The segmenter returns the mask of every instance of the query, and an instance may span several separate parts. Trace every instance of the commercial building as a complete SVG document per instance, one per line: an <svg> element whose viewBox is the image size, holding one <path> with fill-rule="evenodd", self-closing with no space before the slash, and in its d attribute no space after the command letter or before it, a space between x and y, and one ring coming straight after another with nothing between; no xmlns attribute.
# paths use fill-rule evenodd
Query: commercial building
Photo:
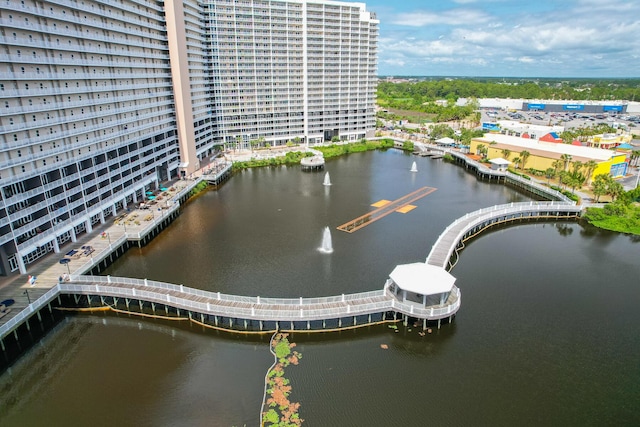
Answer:
<svg viewBox="0 0 640 427"><path fill-rule="evenodd" d="M512 161L517 157L522 158L521 153L525 151L529 153L524 169L534 169L543 171L553 167L553 163L558 160L567 161L566 168L571 169L573 163L579 161L583 163L594 161L598 164L592 172L591 179L600 174L608 174L615 178L625 176L628 166L628 154L604 149L567 144L541 141L533 139L500 134L485 134L484 137L471 139L470 153L479 153L479 144L488 150L487 155L488 159L501 158Z"/></svg>
<svg viewBox="0 0 640 427"><path fill-rule="evenodd" d="M362 3L295 0L246 0L168 1L126 0L114 2L62 0L58 1L6 1L0 2L0 47L0 97L3 104L0 119L0 275L27 271L27 265L47 253L60 251L61 246L131 205L144 201L145 191L164 181L193 173L226 143L263 138L274 145L288 141L317 142L336 136L347 140L358 139L373 132L377 55L378 22Z"/></svg>

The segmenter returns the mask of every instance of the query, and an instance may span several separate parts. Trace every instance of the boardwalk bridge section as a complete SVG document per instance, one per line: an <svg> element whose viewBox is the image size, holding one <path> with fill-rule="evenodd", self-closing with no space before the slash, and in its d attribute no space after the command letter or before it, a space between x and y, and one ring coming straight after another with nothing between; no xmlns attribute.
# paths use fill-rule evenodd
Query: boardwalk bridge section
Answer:
<svg viewBox="0 0 640 427"><path fill-rule="evenodd" d="M257 333L278 329L316 331L343 329L379 322L411 319L422 322L423 327L427 328L427 321L438 321L453 317L460 307L461 299L460 290L454 285L445 300L436 305L429 306L401 298L393 291L392 280L388 278L382 290L315 298L271 298L231 295L194 289L185 286L146 280L105 276L80 276L72 276L71 281L58 284L0 327L0 347L6 361L13 360L21 350L21 340L33 341L39 330L44 331L49 323L62 316L60 309L72 307L101 308L148 316L154 316L188 320L215 328ZM428 265L449 271L455 264L457 254L466 241L489 227L508 222L525 220L574 218L580 215L581 207L561 202L530 202L495 206L470 213L454 221L438 238L426 260Z"/></svg>

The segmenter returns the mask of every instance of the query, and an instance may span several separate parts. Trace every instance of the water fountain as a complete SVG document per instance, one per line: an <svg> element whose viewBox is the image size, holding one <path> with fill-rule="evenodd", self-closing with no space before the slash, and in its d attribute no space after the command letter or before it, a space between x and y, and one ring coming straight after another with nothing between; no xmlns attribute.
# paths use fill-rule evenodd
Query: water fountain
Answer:
<svg viewBox="0 0 640 427"><path fill-rule="evenodd" d="M331 186L332 185L330 179L329 172L326 172L324 179L323 185L327 186Z"/></svg>
<svg viewBox="0 0 640 427"><path fill-rule="evenodd" d="M412 172L418 172L417 165L415 161L414 161L410 170Z"/></svg>
<svg viewBox="0 0 640 427"><path fill-rule="evenodd" d="M325 227L323 233L322 243L320 248L318 250L323 253L329 254L333 252L332 240L330 231L329 227Z"/></svg>

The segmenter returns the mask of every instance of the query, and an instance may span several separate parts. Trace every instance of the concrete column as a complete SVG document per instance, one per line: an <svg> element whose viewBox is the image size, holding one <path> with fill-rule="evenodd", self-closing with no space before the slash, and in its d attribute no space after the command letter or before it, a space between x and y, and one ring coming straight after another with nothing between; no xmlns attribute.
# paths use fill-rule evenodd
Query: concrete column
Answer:
<svg viewBox="0 0 640 427"><path fill-rule="evenodd" d="M77 242L77 237L75 232L75 228L73 226L70 230L70 237L72 242Z"/></svg>
<svg viewBox="0 0 640 427"><path fill-rule="evenodd" d="M21 274L26 274L27 272L26 267L24 263L23 258L20 252L19 251L16 255L16 260L18 264L19 270Z"/></svg>
<svg viewBox="0 0 640 427"><path fill-rule="evenodd" d="M406 302L406 295L407 297L406 293L406 290L403 290L403 302Z"/></svg>
<svg viewBox="0 0 640 427"><path fill-rule="evenodd" d="M102 224L106 223L105 222L104 210L101 210L100 215L100 223Z"/></svg>
<svg viewBox="0 0 640 427"><path fill-rule="evenodd" d="M58 253L60 252L60 248L57 239L57 237L54 237L53 242L52 240L53 245L54 253Z"/></svg>
<svg viewBox="0 0 640 427"><path fill-rule="evenodd" d="M87 219L86 224L86 233L90 233L94 230L93 229L91 222L91 219Z"/></svg>
<svg viewBox="0 0 640 427"><path fill-rule="evenodd" d="M137 198L137 191L134 191L132 197L133 195L133 203L136 204L137 204L138 199Z"/></svg>

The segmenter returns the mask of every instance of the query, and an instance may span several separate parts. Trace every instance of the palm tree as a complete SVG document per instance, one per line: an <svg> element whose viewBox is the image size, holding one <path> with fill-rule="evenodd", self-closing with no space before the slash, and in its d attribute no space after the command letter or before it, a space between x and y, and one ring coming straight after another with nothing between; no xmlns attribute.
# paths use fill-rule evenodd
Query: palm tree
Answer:
<svg viewBox="0 0 640 427"><path fill-rule="evenodd" d="M519 163L520 165L521 159L520 157L519 157L517 157L513 159L514 166L517 170Z"/></svg>
<svg viewBox="0 0 640 427"><path fill-rule="evenodd" d="M564 170L567 171L569 165L572 159L572 156L568 154L562 154L560 158L564 163Z"/></svg>
<svg viewBox="0 0 640 427"><path fill-rule="evenodd" d="M573 171L572 171L575 175L579 174L583 166L583 163L580 161L576 161L574 162L573 163L573 167L572 165Z"/></svg>
<svg viewBox="0 0 640 427"><path fill-rule="evenodd" d="M511 154L511 150L507 149L503 149L501 152L503 157L505 160L509 160L509 158Z"/></svg>
<svg viewBox="0 0 640 427"><path fill-rule="evenodd" d="M617 197L623 193L624 193L624 189L623 185L616 181L612 180L608 183L607 190L607 194L611 196L613 202L616 198Z"/></svg>
<svg viewBox="0 0 640 427"><path fill-rule="evenodd" d="M530 152L529 152L525 150L520 153L521 160L522 164L521 166L524 171L525 167L526 162L530 156Z"/></svg>
<svg viewBox="0 0 640 427"><path fill-rule="evenodd" d="M552 167L545 169L545 175L548 180L548 185L550 185L550 179L554 178L557 174L557 170Z"/></svg>
<svg viewBox="0 0 640 427"><path fill-rule="evenodd" d="M561 168L562 170L563 166L563 162L561 160L557 160L552 163L552 166L555 172L555 175L557 175Z"/></svg>
<svg viewBox="0 0 640 427"><path fill-rule="evenodd" d="M592 160L590 160L584 164L585 171L585 175L587 180L587 185L589 185L591 181L592 175L598 165L596 161Z"/></svg>
<svg viewBox="0 0 640 427"><path fill-rule="evenodd" d="M476 149L476 153L477 155L481 155L483 154L485 149L485 145L483 144L478 144L477 148Z"/></svg>

